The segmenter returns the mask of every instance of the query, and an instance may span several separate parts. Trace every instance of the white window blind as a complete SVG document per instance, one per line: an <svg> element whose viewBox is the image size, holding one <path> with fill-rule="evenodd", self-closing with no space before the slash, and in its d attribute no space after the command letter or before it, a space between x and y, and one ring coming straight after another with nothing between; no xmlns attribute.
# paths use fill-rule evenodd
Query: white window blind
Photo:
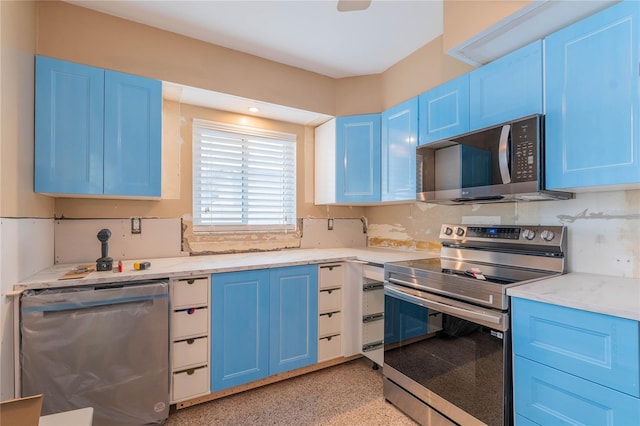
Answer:
<svg viewBox="0 0 640 426"><path fill-rule="evenodd" d="M193 222L195 231L231 231L254 230L274 231L295 229L296 219L296 135L194 119L193 124Z"/></svg>

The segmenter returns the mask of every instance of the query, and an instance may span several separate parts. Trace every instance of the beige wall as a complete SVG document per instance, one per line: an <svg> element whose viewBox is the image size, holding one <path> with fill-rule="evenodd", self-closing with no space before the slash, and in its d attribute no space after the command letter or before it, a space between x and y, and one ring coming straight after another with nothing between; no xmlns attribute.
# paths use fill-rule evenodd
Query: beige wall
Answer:
<svg viewBox="0 0 640 426"><path fill-rule="evenodd" d="M335 80L329 77L274 62L155 28L58 1L38 2L38 32L37 53L52 57L183 84L287 106L333 115L335 107Z"/></svg>
<svg viewBox="0 0 640 426"><path fill-rule="evenodd" d="M388 69L382 74L381 94L383 110L387 109L432 88L448 81L473 69L474 68L443 53L442 37L438 37Z"/></svg>
<svg viewBox="0 0 640 426"><path fill-rule="evenodd" d="M518 11L533 1L531 0L444 0L443 7L443 13L444 17L443 24L443 52L449 51L454 47L471 38L505 18Z"/></svg>
<svg viewBox="0 0 640 426"><path fill-rule="evenodd" d="M183 217L188 224L191 211L191 154L190 119L194 116L233 123L251 119L248 124L284 131L292 131L298 135L298 217L362 217L365 211L364 207L317 207L313 205L313 128L182 105L181 111L188 124L180 127L184 145L172 145L164 151L163 177L165 199L152 201L60 198L55 201L32 193L32 157L33 135L32 112L33 76L33 51L48 56L136 74L302 109L335 115L343 115L379 112L468 71L471 67L443 54L443 38L439 38L421 48L381 74L335 79L277 63L58 1L42 2L25 2L32 15L30 25L19 25L22 43L30 44L19 70L28 72L12 75L2 81L18 81L15 98L30 105L29 113L23 115L26 132L21 132L22 142L9 145L20 148L26 167L9 169L3 173L9 181L22 182L30 199L14 203L29 211L39 208L38 203L47 203L46 214L69 218L140 217ZM164 108L163 132L166 138L177 131L177 105L167 102ZM202 251L209 251L212 239L192 237ZM287 246L292 244L289 235L285 240L273 244ZM245 242L229 243L228 247L247 247ZM257 238L262 241L281 238L267 235ZM173 125L166 118L174 115Z"/></svg>
<svg viewBox="0 0 640 426"><path fill-rule="evenodd" d="M57 217L74 218L105 218L138 216L167 218L178 217L182 218L186 228L184 241L187 249L193 252L226 252L265 249L277 249L287 247L298 247L300 243L300 233L220 234L194 235L191 228L192 194L192 123L195 118L297 134L297 214L298 218L313 217L364 217L364 207L314 206L313 201L313 129L300 125L226 112L164 100L163 111L163 122L164 126L163 144L177 150L165 157L165 170L175 171L174 176L162 184L171 188L169 198L151 201L72 198L61 198L57 200L55 209ZM177 146L178 128L183 142ZM170 123L183 123L174 125Z"/></svg>
<svg viewBox="0 0 640 426"><path fill-rule="evenodd" d="M36 5L32 2L0 1L1 14L0 33L0 119L1 123L0 132L0 217L52 217L54 202L52 198L33 193L34 83L34 56L36 45Z"/></svg>

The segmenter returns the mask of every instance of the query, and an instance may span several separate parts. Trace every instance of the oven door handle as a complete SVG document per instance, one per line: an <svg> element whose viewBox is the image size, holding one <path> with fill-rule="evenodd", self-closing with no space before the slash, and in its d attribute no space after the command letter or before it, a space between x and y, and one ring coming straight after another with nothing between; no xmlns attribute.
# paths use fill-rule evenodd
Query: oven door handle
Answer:
<svg viewBox="0 0 640 426"><path fill-rule="evenodd" d="M477 321L482 324L488 326L497 325L505 328L504 319L504 315L493 315L483 312L478 312L436 301L426 299L406 292L402 287L391 284L385 284L385 294L414 304L433 309L465 319L472 321Z"/></svg>

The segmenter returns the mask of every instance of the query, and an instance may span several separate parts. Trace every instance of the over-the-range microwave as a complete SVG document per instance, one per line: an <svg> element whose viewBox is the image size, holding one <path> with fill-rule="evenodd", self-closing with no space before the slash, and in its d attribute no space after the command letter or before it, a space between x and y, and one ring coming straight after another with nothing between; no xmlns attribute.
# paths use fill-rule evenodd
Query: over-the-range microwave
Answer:
<svg viewBox="0 0 640 426"><path fill-rule="evenodd" d="M573 197L573 193L546 190L544 179L544 118L541 114L527 117L476 131L453 138L418 146L416 150L417 156L417 201L450 204L548 200L568 199Z"/></svg>

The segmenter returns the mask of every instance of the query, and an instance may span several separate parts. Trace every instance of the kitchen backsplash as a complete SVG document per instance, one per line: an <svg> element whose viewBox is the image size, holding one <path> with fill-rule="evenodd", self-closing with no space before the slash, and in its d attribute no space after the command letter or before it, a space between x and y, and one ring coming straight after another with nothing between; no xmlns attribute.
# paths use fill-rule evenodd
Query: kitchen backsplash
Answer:
<svg viewBox="0 0 640 426"><path fill-rule="evenodd" d="M304 218L302 221L302 232L300 248L338 248L349 247L360 248L365 247L367 242L366 225L366 218Z"/></svg>
<svg viewBox="0 0 640 426"><path fill-rule="evenodd" d="M105 228L111 230L111 236L108 242L108 255L115 260L131 260L181 256L181 220L177 218L169 219L141 218L141 234L131 234L131 218L123 219L79 219L55 220L54 227L54 249L55 263L65 263L94 262L101 257L101 244L96 235L101 229Z"/></svg>

